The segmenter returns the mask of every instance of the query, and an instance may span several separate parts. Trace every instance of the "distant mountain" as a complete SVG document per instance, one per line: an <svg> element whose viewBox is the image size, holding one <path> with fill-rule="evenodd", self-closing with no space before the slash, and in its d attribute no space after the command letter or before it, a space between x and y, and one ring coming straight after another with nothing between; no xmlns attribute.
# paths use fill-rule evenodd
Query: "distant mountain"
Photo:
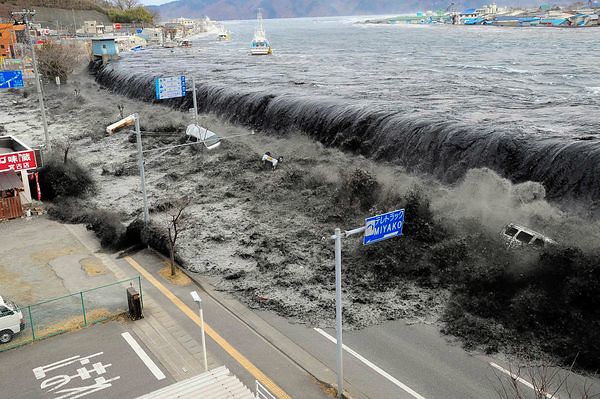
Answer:
<svg viewBox="0 0 600 399"><path fill-rule="evenodd" d="M261 8L265 18L311 17L324 16L375 15L379 14L402 13L419 11L445 9L453 2L446 0L442 1L438 0L421 1L405 0L177 0L158 6L147 6L152 10L158 12L162 20L179 17L195 18L205 16L216 20L239 19L251 19L255 17L257 9ZM513 0L515 1L496 1L500 5L523 6L540 5L542 1ZM484 0L466 0L462 1L455 1L457 9L480 6L487 2ZM573 2L568 0L549 1L554 4L567 4ZM490 4L494 0L489 0Z"/></svg>

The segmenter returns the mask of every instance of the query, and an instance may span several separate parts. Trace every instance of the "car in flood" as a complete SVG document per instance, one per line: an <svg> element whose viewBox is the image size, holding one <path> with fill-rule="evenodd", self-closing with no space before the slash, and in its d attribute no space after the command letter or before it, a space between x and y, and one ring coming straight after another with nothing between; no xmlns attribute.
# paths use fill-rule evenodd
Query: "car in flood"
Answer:
<svg viewBox="0 0 600 399"><path fill-rule="evenodd" d="M509 248L514 248L528 246L539 249L543 249L549 245L556 245L557 242L540 233L525 227L510 223L504 227L501 234L507 243Z"/></svg>

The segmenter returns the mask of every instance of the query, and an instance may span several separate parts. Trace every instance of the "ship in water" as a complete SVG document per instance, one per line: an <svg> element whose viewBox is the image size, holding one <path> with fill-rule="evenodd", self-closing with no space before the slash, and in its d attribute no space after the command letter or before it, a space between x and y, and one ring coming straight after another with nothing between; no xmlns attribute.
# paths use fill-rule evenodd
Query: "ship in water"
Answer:
<svg viewBox="0 0 600 399"><path fill-rule="evenodd" d="M254 37L251 43L251 55L268 55L272 54L272 48L269 42L266 37L265 30L264 32L262 17L262 13L259 11L257 15L257 27L254 34Z"/></svg>
<svg viewBox="0 0 600 399"><path fill-rule="evenodd" d="M220 24L218 28L218 40L221 41L227 41L231 39L231 37L230 32L226 29L224 25Z"/></svg>

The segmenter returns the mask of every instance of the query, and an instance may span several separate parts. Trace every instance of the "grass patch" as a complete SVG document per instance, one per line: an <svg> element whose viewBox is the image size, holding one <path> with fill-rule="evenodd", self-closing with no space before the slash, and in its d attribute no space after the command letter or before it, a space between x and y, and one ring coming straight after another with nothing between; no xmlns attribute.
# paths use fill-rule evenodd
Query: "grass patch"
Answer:
<svg viewBox="0 0 600 399"><path fill-rule="evenodd" d="M192 281L187 275L177 268L174 276L171 275L171 267L166 260L165 263L168 265L163 268L159 270L160 276L171 283L175 285L182 286L187 286L192 284Z"/></svg>

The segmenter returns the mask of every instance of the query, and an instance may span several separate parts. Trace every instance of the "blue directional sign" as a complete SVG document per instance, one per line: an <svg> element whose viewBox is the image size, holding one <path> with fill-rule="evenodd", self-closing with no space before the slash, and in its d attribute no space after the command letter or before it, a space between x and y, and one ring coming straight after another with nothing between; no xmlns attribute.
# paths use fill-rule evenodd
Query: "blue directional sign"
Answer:
<svg viewBox="0 0 600 399"><path fill-rule="evenodd" d="M186 83L185 76L181 75L181 76L161 78L156 78L155 82L156 92L156 99L159 100L171 98L182 97L186 95Z"/></svg>
<svg viewBox="0 0 600 399"><path fill-rule="evenodd" d="M401 209L395 211L380 215L375 216L365 219L365 224L366 228L363 239L363 244L366 245L387 239L393 237L402 235L402 231L404 220L405 209Z"/></svg>
<svg viewBox="0 0 600 399"><path fill-rule="evenodd" d="M143 33L143 29L141 28L136 28L136 34L140 34Z"/></svg>
<svg viewBox="0 0 600 399"><path fill-rule="evenodd" d="M23 78L22 71L18 70L10 70L6 71L0 71L0 89L16 88L20 88L24 87L24 83Z"/></svg>

